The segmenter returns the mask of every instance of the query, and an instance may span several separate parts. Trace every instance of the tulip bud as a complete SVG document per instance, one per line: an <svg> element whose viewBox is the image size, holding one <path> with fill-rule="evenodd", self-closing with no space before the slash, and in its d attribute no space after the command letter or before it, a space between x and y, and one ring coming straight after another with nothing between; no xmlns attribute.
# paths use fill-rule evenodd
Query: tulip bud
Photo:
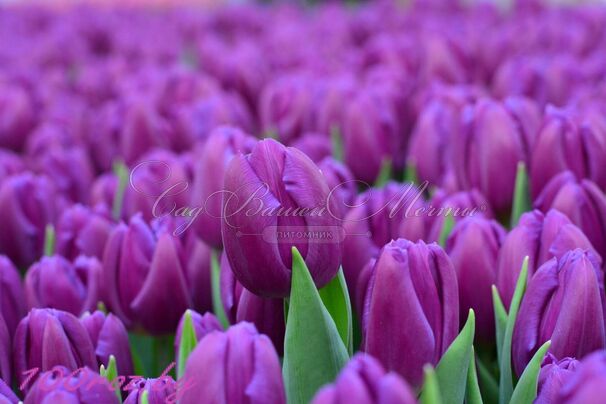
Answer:
<svg viewBox="0 0 606 404"><path fill-rule="evenodd" d="M3 317L7 327L9 335L12 336L20 320L25 316L26 310L26 302L20 276L18 272L9 259L4 256L0 256L0 317Z"/></svg>
<svg viewBox="0 0 606 404"><path fill-rule="evenodd" d="M466 218L455 225L446 245L446 251L451 259L457 274L459 290L459 298L460 318L464 318L471 308L476 314L476 335L479 340L490 342L494 337L495 330L491 288L496 279L496 267L498 255L506 233L504 229L496 221L483 218L479 216Z"/></svg>
<svg viewBox="0 0 606 404"><path fill-rule="evenodd" d="M606 353L602 350L590 355L580 362L569 377L560 390L555 404L599 404L603 402L604 395L606 394Z"/></svg>
<svg viewBox="0 0 606 404"><path fill-rule="evenodd" d="M594 254L580 249L575 249L565 254L559 259L552 259L541 266L530 281L520 307L513 333L512 354L515 371L520 375L538 348L547 341L551 340L550 352L557 357L569 357L581 358L593 351L606 348L606 336L605 325L606 305L604 291L604 275Z"/></svg>
<svg viewBox="0 0 606 404"><path fill-rule="evenodd" d="M31 266L27 272L25 280L25 291L28 308L41 308L48 307L66 311L77 316L88 310L94 310L102 294L102 268L100 262L95 258L80 256L72 263L61 256L56 255L51 257L44 257L38 262Z"/></svg>
<svg viewBox="0 0 606 404"><path fill-rule="evenodd" d="M188 358L183 378L187 381L203 380L203 383L195 383L183 392L180 404L190 404L204 402L242 402L282 404L286 403L285 393L280 363L276 351L267 337L258 333L252 324L243 322L231 327L225 332L212 332L202 339Z"/></svg>
<svg viewBox="0 0 606 404"><path fill-rule="evenodd" d="M544 212L550 209L556 209L566 215L576 225L582 230L596 250L602 257L606 257L606 196L594 183L588 180L577 180L571 172L564 172L554 177L545 187L535 202L535 207Z"/></svg>
<svg viewBox="0 0 606 404"><path fill-rule="evenodd" d="M139 381L134 385L134 389L130 391L127 398L124 400L124 404L140 404L142 395L144 391L148 391L148 404L164 404L170 402L175 402L175 400L169 401L172 398L174 398L177 392L177 383L169 376L165 376L157 379L143 379Z"/></svg>
<svg viewBox="0 0 606 404"><path fill-rule="evenodd" d="M37 177L27 173L11 177L0 185L0 221L3 225L3 230L0 234L0 253L6 254L18 267L28 267L42 255L45 230L46 225L53 222L61 205L61 198L55 191L52 185L46 177Z"/></svg>
<svg viewBox="0 0 606 404"><path fill-rule="evenodd" d="M518 98L508 98L502 103L487 99L480 100L474 106L467 109L464 114L464 129L460 136L454 139L454 168L460 189L477 188L488 200L495 212L507 212L511 208L518 163L522 161L528 163L531 148L534 142L534 137L540 121L540 113L537 106L529 100Z"/></svg>
<svg viewBox="0 0 606 404"><path fill-rule="evenodd" d="M53 369L41 374L39 378L28 393L24 401L25 404L79 403L84 404L98 404L96 403L118 404L119 401L113 388L108 381L97 373L86 367L78 370L72 369L62 366L55 366Z"/></svg>
<svg viewBox="0 0 606 404"><path fill-rule="evenodd" d="M540 266L553 257L560 259L567 251L577 248L595 251L589 241L580 229L573 224L565 215L555 209L551 209L545 214L537 210L523 214L518 223L506 236L498 259L497 276L496 284L501 298L506 307L509 307L525 256L529 257L528 271L530 279Z"/></svg>
<svg viewBox="0 0 606 404"><path fill-rule="evenodd" d="M199 341L208 334L214 331L223 331L223 327L215 315L209 312L202 315L193 310L189 310L196 337L196 341ZM185 313L181 318L178 325L175 337L174 345L175 349L175 357L177 361L177 368L179 364L179 351L185 319Z"/></svg>
<svg viewBox="0 0 606 404"><path fill-rule="evenodd" d="M354 402L361 404L417 404L414 393L405 381L395 373L387 373L378 361L368 354L357 353L340 373L335 382L320 389L311 404L345 404Z"/></svg>
<svg viewBox="0 0 606 404"><path fill-rule="evenodd" d="M15 395L11 388L9 387L5 381L0 378L0 403L5 404L17 404L20 402L19 398Z"/></svg>
<svg viewBox="0 0 606 404"><path fill-rule="evenodd" d="M192 300L193 308L198 311L203 312L212 310L212 298L211 275L211 248L198 238L195 232L191 231L181 237L184 244L183 253L183 260L186 273L187 282Z"/></svg>
<svg viewBox="0 0 606 404"><path fill-rule="evenodd" d="M116 359L117 368L120 375L134 375L134 370L128 336L126 329L120 319L112 314L105 315L102 311L96 311L91 314L88 312L83 315L80 321L86 329L95 348L95 353L98 366L103 365L108 368L110 356L113 355Z"/></svg>
<svg viewBox="0 0 606 404"><path fill-rule="evenodd" d="M419 386L423 377L423 366L428 363L435 365L458 333L459 319L459 304L456 272L450 259L442 249L435 244L426 245L422 240L415 244L405 239L398 239L387 244L382 250L372 271L365 303L365 310L362 317L363 339L363 351L376 357L387 370L394 370L415 386Z"/></svg>
<svg viewBox="0 0 606 404"><path fill-rule="evenodd" d="M346 213L352 205L357 194L356 181L347 166L329 156L318 162L318 166L323 173L330 191L329 196L330 199L334 198L339 209L341 218L345 217Z"/></svg>
<svg viewBox="0 0 606 404"><path fill-rule="evenodd" d="M3 380L10 384L11 380L12 372L11 349L11 336L4 320L0 312L0 381Z"/></svg>
<svg viewBox="0 0 606 404"><path fill-rule="evenodd" d="M221 206L223 195L225 174L228 165L233 156L239 153L247 154L251 151L256 141L253 137L235 128L225 126L213 129L201 150L196 163L191 201L191 205L202 209L202 213L194 218L193 226L200 238L213 247L218 248L222 247L221 224L222 213Z"/></svg>
<svg viewBox="0 0 606 404"><path fill-rule="evenodd" d="M390 182L382 189L373 188L359 195L345 217L343 226L345 233L343 261L343 268L346 281L349 286L352 298L356 293L355 289L360 272L370 259L376 257L383 246L392 240L401 237L415 241L424 238L425 228L424 223L425 219L421 216L416 216L414 212L423 205L422 191L412 184L403 184Z"/></svg>
<svg viewBox="0 0 606 404"><path fill-rule="evenodd" d="M572 358L565 358L558 361L556 357L548 353L543 361L539 375L538 386L538 394L534 404L549 404L556 403L562 387L572 376L579 365L578 361Z"/></svg>
<svg viewBox="0 0 606 404"><path fill-rule="evenodd" d="M325 158L332 155L332 145L330 137L325 134L312 132L308 132L293 142L291 146L297 148L308 156L313 162L317 164Z"/></svg>
<svg viewBox="0 0 606 404"><path fill-rule="evenodd" d="M285 324L284 303L282 299L275 299L259 297L249 291L242 286L235 277L230 266L225 254L221 256L221 271L220 276L221 294L221 298L228 320L233 324L245 321L254 324L257 330L270 338L279 355L282 356L284 343L285 329Z"/></svg>
<svg viewBox="0 0 606 404"><path fill-rule="evenodd" d="M79 255L83 255L102 259L103 251L109 235L113 226L111 221L107 216L107 207L103 213L103 208L94 210L80 204L76 204L63 212L57 223L56 230L56 249L57 253L71 260L76 259Z"/></svg>
<svg viewBox="0 0 606 404"><path fill-rule="evenodd" d="M191 304L184 268L181 258L181 245L178 239L167 231L160 231L156 236L139 215L134 215L128 225L120 224L115 228L109 238L104 252L103 265L107 297L105 301L113 312L129 327L140 325L154 335L173 332L182 314Z"/></svg>
<svg viewBox="0 0 606 404"><path fill-rule="evenodd" d="M55 366L64 366L70 370L75 370L86 365L93 369L97 368L93 345L86 330L75 316L63 311L52 309L32 309L28 315L20 322L15 334L13 348L15 373L19 378L19 383L23 382L26 377L25 371L39 367L41 373L50 370Z"/></svg>
<svg viewBox="0 0 606 404"><path fill-rule="evenodd" d="M222 234L226 254L236 278L251 292L264 297L282 297L288 295L290 288L291 266L291 250L294 245L305 259L317 287L322 287L334 277L340 265L342 248L341 231L334 213L337 209L335 201L329 199L329 189L321 172L310 159L297 149L285 147L273 140L269 139L257 143L250 155L236 155L229 164L225 177L225 189L227 193L223 200L223 211Z"/></svg>
<svg viewBox="0 0 606 404"><path fill-rule="evenodd" d="M0 147L16 150L20 150L25 142L30 131L35 124L35 113L33 103L25 89L13 85L9 86L3 86L0 96Z"/></svg>

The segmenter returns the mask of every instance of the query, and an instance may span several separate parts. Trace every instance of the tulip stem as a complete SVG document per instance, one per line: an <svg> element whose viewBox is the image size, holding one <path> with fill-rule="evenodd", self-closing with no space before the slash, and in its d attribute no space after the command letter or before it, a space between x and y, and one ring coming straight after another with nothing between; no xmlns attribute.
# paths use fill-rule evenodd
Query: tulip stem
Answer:
<svg viewBox="0 0 606 404"><path fill-rule="evenodd" d="M44 251L44 255L47 256L51 256L54 254L55 250L55 238L56 240L54 226L51 224L47 224L45 230Z"/></svg>
<svg viewBox="0 0 606 404"><path fill-rule="evenodd" d="M374 185L376 188L380 188L384 186L390 179L392 175L392 162L390 158L384 158L382 162L381 168Z"/></svg>
<svg viewBox="0 0 606 404"><path fill-rule="evenodd" d="M516 226L522 214L531 210L532 202L531 204L529 185L528 177L525 164L523 161L518 163L514 192L514 196L511 217L511 227Z"/></svg>
<svg viewBox="0 0 606 404"><path fill-rule="evenodd" d="M343 141L340 130L337 124L332 125L330 130L332 147L332 153L334 159L340 162L344 162Z"/></svg>
<svg viewBox="0 0 606 404"><path fill-rule="evenodd" d="M118 183L116 191L113 202L112 211L112 216L115 221L119 221L122 215L122 211L125 192L129 176L129 172L127 167L122 161L118 161L114 163L113 170L118 179Z"/></svg>
<svg viewBox="0 0 606 404"><path fill-rule="evenodd" d="M229 327L229 321L226 314L221 298L220 287L220 267L218 259L218 254L216 250L211 250L211 286L212 296L213 310L221 324L225 329Z"/></svg>

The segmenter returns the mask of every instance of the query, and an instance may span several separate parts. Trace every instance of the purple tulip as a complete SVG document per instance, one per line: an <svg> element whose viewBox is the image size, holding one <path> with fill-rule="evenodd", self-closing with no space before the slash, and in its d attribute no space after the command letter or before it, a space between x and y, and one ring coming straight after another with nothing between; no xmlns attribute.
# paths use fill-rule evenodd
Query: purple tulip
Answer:
<svg viewBox="0 0 606 404"><path fill-rule="evenodd" d="M120 224L113 231L108 240L104 254L103 263L108 307L129 327L139 325L154 335L173 332L183 312L192 305L183 263L181 259L181 244L178 238L163 229L156 234L137 214L130 221L128 225Z"/></svg>
<svg viewBox="0 0 606 404"><path fill-rule="evenodd" d="M268 337L258 333L252 324L243 322L231 327L225 332L212 332L202 339L188 358L183 378L187 381L196 381L203 380L203 383L194 383L188 390L184 389L180 403L187 404L206 402L238 402L284 404L286 400L279 359Z"/></svg>
<svg viewBox="0 0 606 404"><path fill-rule="evenodd" d="M414 392L401 377L394 373L387 373L378 361L368 354L357 353L340 373L335 382L320 389L311 404L346 404L354 402L361 404L413 404L417 403Z"/></svg>
<svg viewBox="0 0 606 404"><path fill-rule="evenodd" d="M297 148L308 156L313 162L317 164L325 158L332 155L332 145L330 137L325 134L313 132L308 132L293 142L290 146Z"/></svg>
<svg viewBox="0 0 606 404"><path fill-rule="evenodd" d="M244 321L252 323L260 333L267 335L271 340L279 355L282 356L284 343L285 329L285 324L284 303L282 299L263 298L256 295L245 289L235 277L227 259L224 253L221 258L221 271L220 275L221 297L222 302L229 321L233 324Z"/></svg>
<svg viewBox="0 0 606 404"><path fill-rule="evenodd" d="M157 379L143 379L137 382L124 401L124 404L139 404L144 391L148 391L148 404L164 404L172 401L175 402L174 398L176 397L177 391L177 383L169 376L165 376Z"/></svg>
<svg viewBox="0 0 606 404"><path fill-rule="evenodd" d="M27 303L29 308L41 308L48 307L66 311L78 316L86 311L94 310L101 297L103 288L102 283L102 267L99 261L95 258L80 256L72 263L61 256L57 255L49 257L44 257L28 269L26 276L24 286Z"/></svg>
<svg viewBox="0 0 606 404"><path fill-rule="evenodd" d="M0 256L0 317L3 317L7 327L9 335L13 335L20 320L25 316L26 310L26 301L20 276L17 270L8 258L4 256Z"/></svg>
<svg viewBox="0 0 606 404"><path fill-rule="evenodd" d="M50 370L41 374L39 378L25 397L24 404L31 404L74 403L89 404L99 404L97 403L109 404L120 403L113 388L108 381L97 373L86 367L78 370L69 368L62 366L55 366Z"/></svg>
<svg viewBox="0 0 606 404"><path fill-rule="evenodd" d="M464 129L460 136L454 139L454 166L459 188L466 189L476 188L484 194L496 212L508 212L511 207L518 163L522 161L528 163L536 131L540 123L540 114L537 106L529 100L518 98L508 98L502 103L488 99L482 99L464 112Z"/></svg>
<svg viewBox="0 0 606 404"><path fill-rule="evenodd" d="M0 147L5 148L9 148L17 151L21 149L30 131L35 124L35 112L32 100L26 91L18 86L14 85L4 86L0 97Z"/></svg>
<svg viewBox="0 0 606 404"><path fill-rule="evenodd" d="M17 404L20 402L19 398L15 395L11 388L9 387L5 381L0 378L0 404Z"/></svg>
<svg viewBox="0 0 606 404"><path fill-rule="evenodd" d="M235 128L225 126L214 129L203 146L195 164L195 170L193 187L190 205L201 208L202 213L194 218L193 226L200 238L213 247L218 248L222 247L221 224L221 206L223 194L225 173L230 160L238 153L247 154L251 151L256 141L253 137Z"/></svg>
<svg viewBox="0 0 606 404"><path fill-rule="evenodd" d="M187 281L187 285L189 289L194 309L201 312L209 311L212 309L211 270L210 266L211 248L202 241L197 236L192 230L182 236L182 240L184 247L182 250L182 254Z"/></svg>
<svg viewBox="0 0 606 404"><path fill-rule="evenodd" d="M25 170L25 165L20 155L4 149L0 149L0 184L8 178L13 175L19 174Z"/></svg>
<svg viewBox="0 0 606 404"><path fill-rule="evenodd" d="M575 370L564 383L558 395L558 399L553 403L558 404L602 404L606 391L606 352L602 350L589 355L577 365Z"/></svg>
<svg viewBox="0 0 606 404"><path fill-rule="evenodd" d="M80 204L76 204L64 211L57 222L56 231L56 249L57 253L71 260L76 259L79 255L83 255L102 259L104 248L113 226L113 224L107 216L107 208L91 209Z"/></svg>
<svg viewBox="0 0 606 404"><path fill-rule="evenodd" d="M558 397L563 385L570 379L578 367L580 362L572 358L566 358L559 360L549 352L543 361L539 375L538 386L538 394L534 404L550 404L558 402Z"/></svg>
<svg viewBox="0 0 606 404"><path fill-rule="evenodd" d="M13 348L15 373L19 378L19 384L24 381L26 371L37 368L42 372L50 370L55 366L64 366L72 371L84 366L96 369L97 364L92 343L86 330L76 317L69 313L53 309L32 309L28 315L20 322L14 337Z"/></svg>
<svg viewBox="0 0 606 404"><path fill-rule="evenodd" d="M576 225L582 230L596 250L602 257L606 257L606 196L594 183L588 180L577 180L571 172L564 172L554 177L545 187L535 202L535 207L544 212L550 209L557 209L567 216Z"/></svg>
<svg viewBox="0 0 606 404"><path fill-rule="evenodd" d="M8 329L4 319L0 312L0 381L3 380L10 384L11 380L12 372L11 345L11 336Z"/></svg>
<svg viewBox="0 0 606 404"><path fill-rule="evenodd" d="M11 177L2 183L0 187L0 221L3 225L3 230L0 234L0 253L6 254L18 267L28 267L42 255L45 229L46 225L53 222L61 205L61 197L55 191L53 186L46 177L37 177L27 173Z"/></svg>
<svg viewBox="0 0 606 404"><path fill-rule="evenodd" d="M506 233L502 226L495 221L478 216L466 218L455 225L447 241L446 251L451 259L457 274L459 290L459 298L460 318L465 318L471 308L476 314L476 335L479 340L490 342L494 337L495 330L491 288L496 279L496 267L498 255Z"/></svg>
<svg viewBox="0 0 606 404"><path fill-rule="evenodd" d="M356 295L355 288L358 284L358 279L360 272L370 259L376 257L383 246L392 240L400 237L416 241L424 238L425 231L424 218L415 215L415 210L424 204L419 189L412 184L403 184L390 182L382 189L373 188L359 195L345 217L343 224L345 232L343 263L343 269L347 284L350 285L352 297Z"/></svg>
<svg viewBox="0 0 606 404"><path fill-rule="evenodd" d="M199 341L208 334L214 331L223 331L223 328L216 316L209 312L202 315L193 310L188 310L191 316L197 341ZM182 330L184 325L185 313L181 318L178 325L175 337L174 345L175 349L175 356L177 363L177 368L179 364L179 351L182 334Z"/></svg>
<svg viewBox="0 0 606 404"><path fill-rule="evenodd" d="M326 157L318 163L318 166L323 173L330 191L329 198L336 198L336 203L342 214L338 217L344 217L351 206L357 194L357 183L347 166L331 157Z"/></svg>
<svg viewBox="0 0 606 404"><path fill-rule="evenodd" d="M559 259L552 259L541 266L531 279L521 305L514 329L512 348L513 363L517 374L521 375L524 369L538 348L547 340L551 340L550 352L557 357L571 357L580 358L597 349L604 349L606 345L605 317L606 313L606 299L604 293L604 275L595 255L591 252L575 249L565 254Z"/></svg>
<svg viewBox="0 0 606 404"><path fill-rule="evenodd" d="M80 321L86 329L95 348L95 353L98 365L108 366L111 354L116 358L116 362L118 369L118 374L127 376L135 374L133 364L127 331L120 319L112 314L105 314L100 311L96 311L91 314L87 312L82 317Z"/></svg>
<svg viewBox="0 0 606 404"><path fill-rule="evenodd" d="M496 284L501 298L506 307L509 307L521 269L524 258L529 256L529 263L528 270L530 279L540 266L553 257L560 259L567 251L577 248L595 251L589 241L580 229L573 224L565 215L553 209L544 214L537 210L523 214L518 223L509 233L504 240L498 261Z"/></svg>
<svg viewBox="0 0 606 404"><path fill-rule="evenodd" d="M394 370L416 387L422 382L423 366L428 363L435 365L458 333L459 319L459 304L456 272L450 259L442 249L434 243L428 245L421 241L416 244L404 239L398 239L387 244L382 250L376 262L370 279L362 318L363 338L363 351L375 356L387 370Z"/></svg>
<svg viewBox="0 0 606 404"><path fill-rule="evenodd" d="M316 285L321 288L335 276L341 260L342 246L340 230L337 219L333 214L337 209L335 201L328 199L329 191L326 181L321 172L310 159L297 149L285 147L273 140L268 139L257 143L250 155L236 155L229 164L225 177L225 189L227 193L223 200L223 213L222 232L225 251L235 276L251 292L264 297L282 297L288 295L290 288L291 262L291 247L296 246L306 261ZM320 234L321 239L305 236L309 234Z"/></svg>

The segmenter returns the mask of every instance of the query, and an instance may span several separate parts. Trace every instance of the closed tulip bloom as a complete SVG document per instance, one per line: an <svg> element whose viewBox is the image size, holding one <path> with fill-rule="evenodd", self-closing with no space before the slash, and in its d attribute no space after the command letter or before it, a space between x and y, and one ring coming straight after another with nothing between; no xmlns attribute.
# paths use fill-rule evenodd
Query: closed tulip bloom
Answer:
<svg viewBox="0 0 606 404"><path fill-rule="evenodd" d="M33 404L74 403L89 404L118 404L119 401L113 388L106 379L87 367L78 370L69 368L62 366L56 366L53 369L41 374L39 378L25 397L24 404Z"/></svg>
<svg viewBox="0 0 606 404"><path fill-rule="evenodd" d="M4 320L0 312L0 380L3 380L10 384L11 380L12 372L11 343L11 336Z"/></svg>
<svg viewBox="0 0 606 404"><path fill-rule="evenodd" d="M458 223L453 229L447 241L446 251L451 259L457 274L459 290L459 298L460 318L465 318L471 308L476 314L476 334L478 339L489 342L494 338L494 313L492 303L492 293L491 288L496 279L496 267L498 255L506 233L502 226L495 221L478 216L466 218Z"/></svg>
<svg viewBox="0 0 606 404"><path fill-rule="evenodd" d="M574 357L579 359L595 350L606 348L604 277L603 272L594 254L580 249L576 249L567 253L560 259L552 259L541 266L530 281L522 302L513 332L512 354L515 370L519 376L538 348L547 341L551 340L550 352L557 357Z"/></svg>
<svg viewBox="0 0 606 404"><path fill-rule="evenodd" d="M549 352L543 361L539 375L538 386L538 394L534 404L550 404L557 403L559 395L563 385L569 381L579 365L579 361L573 358L566 358L559 360Z"/></svg>
<svg viewBox="0 0 606 404"><path fill-rule="evenodd" d="M20 268L29 266L42 255L45 228L48 223L53 223L57 215L61 197L55 191L53 186L46 177L37 177L27 173L11 177L2 183L0 187L0 220L3 225L3 230L0 234L0 253L5 254Z"/></svg>
<svg viewBox="0 0 606 404"><path fill-rule="evenodd" d="M363 338L362 350L376 357L386 369L396 371L414 386L419 386L423 378L423 366L428 363L435 365L458 333L459 321L459 303L456 273L452 263L444 251L435 244L426 245L422 240L415 244L405 239L398 239L387 244L382 250L373 269L366 297L365 308L362 318Z"/></svg>
<svg viewBox="0 0 606 404"><path fill-rule="evenodd" d="M129 393L123 404L137 404L141 403L141 398L144 391L148 391L148 404L164 404L168 402L172 399L172 402L175 402L174 398L176 397L177 391L177 383L169 376L163 376L165 377L154 379L143 379L134 384L133 388Z"/></svg>
<svg viewBox="0 0 606 404"><path fill-rule="evenodd" d="M577 180L571 172L564 172L554 177L545 187L534 203L535 207L544 212L550 209L557 209L567 216L576 225L582 230L596 250L602 257L606 257L606 195L590 180Z"/></svg>
<svg viewBox="0 0 606 404"><path fill-rule="evenodd" d="M210 259L211 255L211 248L197 237L196 233L192 230L188 230L181 238L183 245L182 254L186 275L187 283L191 296L193 308L198 311L203 312L212 311L212 296Z"/></svg>
<svg viewBox="0 0 606 404"><path fill-rule="evenodd" d="M106 314L100 311L96 311L91 314L87 312L82 317L80 321L87 331L94 346L98 366L103 365L107 368L111 354L116 358L116 362L118 369L118 374L127 376L134 374L134 370L128 336L125 326L118 317L112 314Z"/></svg>
<svg viewBox="0 0 606 404"><path fill-rule="evenodd" d="M335 382L320 389L312 401L312 404L345 404L353 402L361 404L417 404L413 391L401 377L394 373L387 373L378 361L368 354L357 353L348 363L340 373Z"/></svg>
<svg viewBox="0 0 606 404"><path fill-rule="evenodd" d="M188 358L183 378L187 381L203 380L203 383L194 383L188 390L184 390L180 403L187 404L196 404L201 402L216 403L230 403L247 402L253 404L286 404L285 392L279 359L268 337L258 333L252 324L243 322L231 327L225 332L212 332L202 339Z"/></svg>
<svg viewBox="0 0 606 404"><path fill-rule="evenodd" d="M192 304L180 252L182 247L178 238L167 231L160 231L156 235L138 214L130 220L129 225L119 224L109 237L104 254L103 263L107 297L105 301L113 312L129 327L141 326L154 335L173 332L182 314Z"/></svg>
<svg viewBox="0 0 606 404"><path fill-rule="evenodd" d="M208 312L203 315L193 310L188 310L191 316L197 341L199 341L208 334L214 331L223 331L223 327L215 315L209 312ZM185 318L185 313L180 320L176 332L174 344L175 350L175 356L177 363L178 368L179 355L179 351L182 334Z"/></svg>
<svg viewBox="0 0 606 404"><path fill-rule="evenodd" d="M193 186L191 198L191 206L200 207L203 211L194 218L193 227L200 238L213 247L218 248L222 247L221 224L221 206L223 194L225 174L227 167L233 156L239 153L249 154L257 140L236 128L223 126L213 130L202 147L195 164Z"/></svg>
<svg viewBox="0 0 606 404"><path fill-rule="evenodd" d="M323 159L332 155L332 145L330 137L326 134L313 132L308 132L293 142L290 146L297 148L307 155L310 159L316 163L320 163Z"/></svg>
<svg viewBox="0 0 606 404"><path fill-rule="evenodd" d="M225 177L225 189L228 196L224 196L222 231L225 252L236 277L249 291L264 297L283 297L289 294L292 261L291 250L295 245L307 263L316 286L321 288L335 276L341 262L342 244L339 223L332 213L337 211L336 202L328 198L329 190L325 179L321 172L310 159L297 149L285 147L273 140L269 139L257 143L250 155L236 155L229 164ZM296 235L308 232L326 234L322 240Z"/></svg>
<svg viewBox="0 0 606 404"><path fill-rule="evenodd" d="M86 311L94 310L102 295L102 267L99 261L95 258L80 256L72 263L61 256L57 255L49 257L44 257L38 262L31 266L27 272L25 280L25 291L28 308L39 308L48 307L66 311L78 316Z"/></svg>
<svg viewBox="0 0 606 404"><path fill-rule="evenodd" d="M12 337L19 322L26 315L26 301L20 276L17 270L9 259L4 256L0 256L0 316L4 318L9 333Z"/></svg>
<svg viewBox="0 0 606 404"><path fill-rule="evenodd" d="M228 320L233 324L244 321L252 323L260 333L267 335L271 340L277 351L280 356L283 354L284 338L285 334L285 322L284 303L282 299L263 298L256 295L245 289L235 277L227 259L223 253L221 260L220 287L221 285L221 298Z"/></svg>
<svg viewBox="0 0 606 404"><path fill-rule="evenodd" d="M12 149L17 151L21 149L30 131L35 126L35 112L33 103L25 89L15 85L3 86L0 98L0 147Z"/></svg>
<svg viewBox="0 0 606 404"><path fill-rule="evenodd" d="M56 227L56 249L57 253L71 260L76 259L79 255L83 255L102 259L103 252L109 235L113 227L112 223L108 216L108 208L103 205L98 209L91 209L85 206L79 204L75 204L63 212L58 221Z"/></svg>
<svg viewBox="0 0 606 404"><path fill-rule="evenodd" d="M19 376L18 382L22 383L25 377L23 372L38 367L42 373L56 366L64 366L72 371L84 366L96 369L97 364L92 343L86 330L76 317L69 313L53 309L32 309L28 315L20 322L14 337L13 348L15 374Z"/></svg>
<svg viewBox="0 0 606 404"><path fill-rule="evenodd" d="M343 219L350 208L357 194L357 186L358 182L354 179L353 175L347 166L331 157L326 157L318 163L318 166L323 173L330 191L329 198L335 198L340 211L341 216Z"/></svg>
<svg viewBox="0 0 606 404"><path fill-rule="evenodd" d="M488 200L495 212L508 212L511 207L518 163L522 161L528 163L536 131L540 122L540 114L538 108L532 101L521 98L508 98L503 103L488 99L479 100L473 107L466 110L463 118L465 127L460 136L453 139L455 147L454 156L454 167L459 186L463 189L477 188Z"/></svg>
<svg viewBox="0 0 606 404"><path fill-rule="evenodd" d="M15 395L11 388L9 387L5 381L0 378L0 404L17 404L20 402L19 398Z"/></svg>
<svg viewBox="0 0 606 404"><path fill-rule="evenodd" d="M555 404L598 404L603 403L606 392L606 352L602 350L589 355L577 365L575 370L564 384L559 393Z"/></svg>

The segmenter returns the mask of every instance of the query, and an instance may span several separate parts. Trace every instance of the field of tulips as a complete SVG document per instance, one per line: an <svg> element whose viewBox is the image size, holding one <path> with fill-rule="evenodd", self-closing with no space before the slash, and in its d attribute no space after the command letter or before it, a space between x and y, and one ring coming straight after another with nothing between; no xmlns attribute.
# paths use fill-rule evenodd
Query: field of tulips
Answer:
<svg viewBox="0 0 606 404"><path fill-rule="evenodd" d="M356 4L252 4L205 9L200 7L120 7L16 5L0 8L0 403L178 404L601 404L606 403L606 303L604 275L606 248L606 5L548 6L536 0L521 0L506 10L484 2L473 6L438 0L421 0L407 4L385 1Z"/></svg>

